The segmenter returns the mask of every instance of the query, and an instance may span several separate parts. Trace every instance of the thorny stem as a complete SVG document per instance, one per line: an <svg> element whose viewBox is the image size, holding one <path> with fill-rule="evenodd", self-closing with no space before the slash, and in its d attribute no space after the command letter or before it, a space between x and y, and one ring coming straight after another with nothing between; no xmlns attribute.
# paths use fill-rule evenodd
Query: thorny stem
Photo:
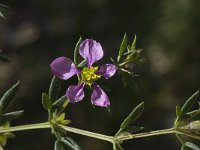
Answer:
<svg viewBox="0 0 200 150"><path fill-rule="evenodd" d="M148 137L152 136L168 134L177 134L189 136L193 138L200 139L199 137L187 134L180 132L173 128L160 130L151 131L142 133L134 134L120 135L120 134L116 136L110 136L93 132L88 131L71 127L68 126L58 125L57 126L66 131L82 135L98 139L106 141L113 143L121 141L124 141L132 139ZM11 127L5 128L0 128L0 135L1 133L12 132L28 130L39 129L52 128L52 126L50 122L44 122L46 123L41 123L25 125Z"/></svg>

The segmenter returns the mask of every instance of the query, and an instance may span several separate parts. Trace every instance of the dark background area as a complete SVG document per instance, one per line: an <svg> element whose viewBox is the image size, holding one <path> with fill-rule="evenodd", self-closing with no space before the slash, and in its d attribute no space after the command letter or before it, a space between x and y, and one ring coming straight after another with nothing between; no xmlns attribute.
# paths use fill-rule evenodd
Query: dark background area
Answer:
<svg viewBox="0 0 200 150"><path fill-rule="evenodd" d="M12 85L19 80L21 81L21 89L16 101L10 110L17 110L24 109L25 113L22 117L12 123L12 125L18 125L41 122L47 121L47 114L41 104L41 92L47 92L52 76L49 66L52 60L60 56L73 57L73 49L80 35L84 38L93 38L101 43L105 53L105 57L100 63L110 62L109 57L116 58L120 43L125 31L128 35L130 43L133 39L135 33L137 36L137 48L142 48L146 62L141 66L135 67L135 72L141 76L135 78L139 88L138 94L123 86L120 77L116 76L108 80L101 81L101 85L109 87L112 91L108 93L111 101L111 113L107 113L107 109L92 107L89 94L82 102L69 106L67 110L67 118L72 120L71 126L87 130L110 135L114 135L118 129L120 124L136 105L142 101L145 101L145 111L136 124L144 126L146 131L166 128L170 128L173 124L175 116L175 107L177 104L182 105L186 99L196 91L200 86L200 71L199 67L200 63L200 8L200 1L184 0L151 0L147 1L141 0L128 0L124 1L116 0L22 0L1 0L0 3L10 6L10 13L6 15L6 20L0 19L0 49L4 51L11 59L11 63L0 63L0 93L1 95ZM5 150L53 150L55 138L50 134L50 130L37 130L31 131L18 132L15 139L10 139ZM175 150L180 149L180 145L174 135L164 135L162 136L133 140L123 143L124 150L152 150L156 149L161 150ZM79 143L83 150L108 150L112 149L111 144L97 140L73 134L68 135L72 137ZM75 77L62 83L62 96L69 85L76 82ZM198 140L194 142L198 145Z"/></svg>

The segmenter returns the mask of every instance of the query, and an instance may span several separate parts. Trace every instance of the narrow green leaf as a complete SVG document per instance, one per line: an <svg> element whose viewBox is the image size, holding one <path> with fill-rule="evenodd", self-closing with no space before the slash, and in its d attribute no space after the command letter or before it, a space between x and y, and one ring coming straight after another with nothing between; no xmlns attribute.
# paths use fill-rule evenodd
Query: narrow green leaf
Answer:
<svg viewBox="0 0 200 150"><path fill-rule="evenodd" d="M181 114L184 114L188 112L195 102L199 94L199 90L193 94L185 103L181 109Z"/></svg>
<svg viewBox="0 0 200 150"><path fill-rule="evenodd" d="M200 109L196 110L195 110L188 113L185 115L189 115L190 116L189 119L192 120L200 120Z"/></svg>
<svg viewBox="0 0 200 150"><path fill-rule="evenodd" d="M5 111L10 105L13 101L15 96L17 93L19 89L20 82L19 81L6 92L5 93L0 100L0 114L4 112L5 112Z"/></svg>
<svg viewBox="0 0 200 150"><path fill-rule="evenodd" d="M49 98L48 94L44 93L42 93L42 101L43 107L47 110L51 108L52 107L51 102Z"/></svg>
<svg viewBox="0 0 200 150"><path fill-rule="evenodd" d="M21 111L17 111L8 113L1 115L0 116L0 122L10 121L19 117L23 114L24 111L22 109Z"/></svg>
<svg viewBox="0 0 200 150"><path fill-rule="evenodd" d="M127 42L128 41L126 33L125 33L122 41L120 47L117 59L117 62L119 62L125 50L126 50Z"/></svg>
<svg viewBox="0 0 200 150"><path fill-rule="evenodd" d="M81 150L81 149L77 143L72 139L69 137L63 137L61 140L64 144L70 148L72 149L70 150Z"/></svg>
<svg viewBox="0 0 200 150"><path fill-rule="evenodd" d="M131 46L131 50L134 50L136 47L136 43L137 39L136 34L133 41L133 42Z"/></svg>
<svg viewBox="0 0 200 150"><path fill-rule="evenodd" d="M74 64L77 65L78 65L78 55L79 53L78 52L80 45L82 41L82 40L81 36L76 44L74 52Z"/></svg>
<svg viewBox="0 0 200 150"><path fill-rule="evenodd" d="M131 113L129 115L123 122L120 126L120 128L125 129L129 126L135 121L137 120L140 115L141 115L144 108L144 102L140 103L137 107L135 107Z"/></svg>
<svg viewBox="0 0 200 150"><path fill-rule="evenodd" d="M140 50L133 50L133 52L127 56L126 60L130 62L135 60L139 57L141 52L142 52L141 48Z"/></svg>
<svg viewBox="0 0 200 150"><path fill-rule="evenodd" d="M181 150L187 150L187 148L191 149L192 150L200 150L199 146L196 145L196 144L189 142L187 142L183 144Z"/></svg>
<svg viewBox="0 0 200 150"><path fill-rule="evenodd" d="M176 108L176 113L177 117L180 117L181 115L181 107L177 105Z"/></svg>
<svg viewBox="0 0 200 150"><path fill-rule="evenodd" d="M54 76L52 79L49 90L49 98L52 103L57 100L57 96L58 97L61 85L61 79L57 78L59 77Z"/></svg>
<svg viewBox="0 0 200 150"><path fill-rule="evenodd" d="M67 99L66 95L64 95L61 97L51 105L55 106L53 107L58 107L64 103Z"/></svg>
<svg viewBox="0 0 200 150"><path fill-rule="evenodd" d="M56 150L65 150L63 144L60 140L56 140L54 148Z"/></svg>

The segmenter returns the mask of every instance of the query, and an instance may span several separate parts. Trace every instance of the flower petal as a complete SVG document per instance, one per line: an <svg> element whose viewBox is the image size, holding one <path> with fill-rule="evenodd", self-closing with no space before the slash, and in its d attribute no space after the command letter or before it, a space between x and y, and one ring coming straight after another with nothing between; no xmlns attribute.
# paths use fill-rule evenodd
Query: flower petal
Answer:
<svg viewBox="0 0 200 150"><path fill-rule="evenodd" d="M103 50L100 43L99 43L92 39L87 39L83 41L80 46L79 51L80 54L87 62L88 67L91 67L93 63L99 60L103 57Z"/></svg>
<svg viewBox="0 0 200 150"><path fill-rule="evenodd" d="M73 103L81 101L84 97L84 91L83 90L85 83L82 83L78 85L73 85L69 86L69 87L66 92L66 95L70 102Z"/></svg>
<svg viewBox="0 0 200 150"><path fill-rule="evenodd" d="M100 67L97 73L100 75L101 75L107 79L114 75L116 72L116 66L113 64L107 64L100 66Z"/></svg>
<svg viewBox="0 0 200 150"><path fill-rule="evenodd" d="M110 102L108 97L105 92L101 89L99 85L95 84L94 85L94 90L91 97L91 101L93 105L101 106L102 107L106 107L110 106Z"/></svg>
<svg viewBox="0 0 200 150"><path fill-rule="evenodd" d="M57 58L52 62L50 66L53 74L54 75L60 78L61 79L67 80L68 79L74 75L77 74L81 73L80 72L76 67L74 63L73 64L72 60L66 57L59 57Z"/></svg>

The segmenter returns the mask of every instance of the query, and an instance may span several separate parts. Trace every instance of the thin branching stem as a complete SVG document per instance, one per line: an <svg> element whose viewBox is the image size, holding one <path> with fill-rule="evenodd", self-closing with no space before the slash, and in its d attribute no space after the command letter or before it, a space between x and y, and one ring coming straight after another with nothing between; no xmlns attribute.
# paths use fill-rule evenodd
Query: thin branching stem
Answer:
<svg viewBox="0 0 200 150"><path fill-rule="evenodd" d="M0 128L0 133L13 132L20 131L29 130L38 129L51 128L51 126L49 122L44 122L46 123L40 123L34 124L24 125L11 127L5 128Z"/></svg>
<svg viewBox="0 0 200 150"><path fill-rule="evenodd" d="M169 134L177 134L189 136L196 139L199 139L199 137L184 133L180 132L173 128L168 129L158 130L146 132L134 134L130 134L124 135L125 134L120 134L116 136L110 136L93 132L88 131L71 127L62 125L57 125L57 127L59 127L64 130L68 132L72 132L73 133L90 137L106 141L113 143L120 141L124 141L138 138L142 138L147 137L160 135ZM41 123L25 125L11 127L5 128L0 128L0 135L1 133L12 132L28 130L41 129L50 128L48 129L52 128L52 125L48 122L44 122L46 123Z"/></svg>
<svg viewBox="0 0 200 150"><path fill-rule="evenodd" d="M168 129L158 130L146 132L142 133L134 134L120 135L116 136L115 139L123 141L132 139L141 138L153 136L167 134L172 134L176 133L176 130L173 128Z"/></svg>

